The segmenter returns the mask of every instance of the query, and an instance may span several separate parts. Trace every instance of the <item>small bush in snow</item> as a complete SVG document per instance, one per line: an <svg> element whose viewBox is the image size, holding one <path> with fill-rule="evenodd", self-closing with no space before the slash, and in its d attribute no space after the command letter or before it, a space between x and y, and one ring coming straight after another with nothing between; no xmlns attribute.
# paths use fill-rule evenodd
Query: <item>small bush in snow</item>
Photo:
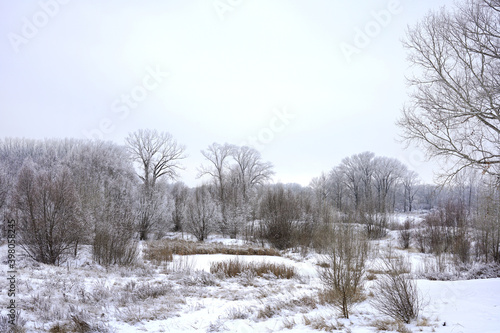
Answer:
<svg viewBox="0 0 500 333"><path fill-rule="evenodd" d="M383 314L387 315L397 321L408 323L417 318L422 306L422 301L415 282L408 273L410 270L410 264L405 258L394 256L390 251L382 261L382 268L385 272L375 283L375 297L371 302L376 309Z"/></svg>

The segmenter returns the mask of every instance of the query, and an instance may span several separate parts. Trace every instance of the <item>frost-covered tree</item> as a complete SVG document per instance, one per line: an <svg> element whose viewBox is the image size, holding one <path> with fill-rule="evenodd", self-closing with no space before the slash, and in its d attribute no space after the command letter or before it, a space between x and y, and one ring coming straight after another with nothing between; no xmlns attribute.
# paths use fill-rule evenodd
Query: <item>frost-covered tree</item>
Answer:
<svg viewBox="0 0 500 333"><path fill-rule="evenodd" d="M342 170L339 166L335 166L330 172L328 176L331 196L335 207L338 211L343 212L345 209L345 205L346 201L345 194L346 190L345 185L345 176Z"/></svg>
<svg viewBox="0 0 500 333"><path fill-rule="evenodd" d="M93 244L96 230L107 224L106 220L102 218L105 214L104 210L108 204L109 200L113 200L113 196L108 196L107 192L111 184L125 189L136 185L133 167L129 160L125 148L109 142L97 141L82 141L73 147L70 154L60 162L67 165L70 169L72 173L76 189L80 199L80 206L85 226L85 235L80 239L80 243Z"/></svg>
<svg viewBox="0 0 500 333"><path fill-rule="evenodd" d="M247 201L249 197L249 192L254 190L255 186L263 184L270 180L274 173L272 169L273 165L269 162L263 162L261 155L256 149L245 146L240 147L233 147L232 154L235 164L233 168L236 172L239 182L240 190L243 196L243 200Z"/></svg>
<svg viewBox="0 0 500 333"><path fill-rule="evenodd" d="M103 187L103 195L102 208L98 217L100 222L96 225L93 243L93 252L94 260L100 264L106 266L117 264L118 265L129 265L135 263L138 254L138 250L134 235L134 228L133 191L132 182L106 182Z"/></svg>
<svg viewBox="0 0 500 333"><path fill-rule="evenodd" d="M351 198L353 205L354 212L370 212L373 210L372 195L372 176L374 171L373 160L375 156L373 152L366 152L358 154L343 159L340 165L341 170L344 175L344 184Z"/></svg>
<svg viewBox="0 0 500 333"><path fill-rule="evenodd" d="M185 184L181 182L176 182L172 187L170 191L173 198L173 208L171 214L171 218L174 229L174 231L181 232L185 231L186 215L186 207L188 199L189 193L189 188Z"/></svg>
<svg viewBox="0 0 500 333"><path fill-rule="evenodd" d="M413 208L413 204L416 196L419 190L418 183L419 185L419 178L418 174L414 171L410 170L406 170L406 171L403 175L402 179L403 193L404 191L403 198L403 208L404 212L409 211L411 212Z"/></svg>
<svg viewBox="0 0 500 333"><path fill-rule="evenodd" d="M182 168L180 161L186 157L184 153L185 147L177 143L170 133L146 129L148 130L139 130L129 134L126 140L127 146L129 153L133 160L139 164L140 171L138 175L147 190L154 188L157 182L161 178L174 179L178 178L178 171Z"/></svg>
<svg viewBox="0 0 500 333"><path fill-rule="evenodd" d="M201 177L207 175L211 177L215 190L216 199L221 210L221 224L220 228L223 233L227 233L228 229L227 204L227 190L228 182L227 182L230 172L230 163L231 155L234 149L234 145L227 144L221 145L217 143L213 143L201 152L207 161L207 164L200 167L198 177Z"/></svg>
<svg viewBox="0 0 500 333"><path fill-rule="evenodd" d="M180 161L185 158L185 147L179 144L173 139L172 135L166 132L159 132L155 130L139 130L128 135L126 141L130 156L139 166L138 176L142 181L143 185L143 189L139 192L141 196L138 215L138 220L139 236L141 240L147 239L150 232L163 217L156 219L155 217L159 212L158 210L162 203L160 198L163 194L158 187L157 184L160 179L166 179L173 180L178 177L178 171L182 168Z"/></svg>
<svg viewBox="0 0 500 333"><path fill-rule="evenodd" d="M208 185L203 185L198 187L197 187L191 192L186 209L187 225L187 230L196 237L198 241L204 241L212 233L217 230L217 222L221 217L216 203L213 199L210 193Z"/></svg>
<svg viewBox="0 0 500 333"><path fill-rule="evenodd" d="M10 184L8 176L3 165L1 163L0 166L0 212L3 212L2 211L5 206L6 205L9 192Z"/></svg>
<svg viewBox="0 0 500 333"><path fill-rule="evenodd" d="M230 233L234 238L240 231L241 226L247 218L257 186L262 185L269 181L274 173L272 170L272 164L268 162L264 162L259 152L252 148L245 146L240 147L226 143L222 145L217 143L214 143L201 152L207 161L207 163L199 168L199 177L206 175L210 176L214 185L216 198L220 208L222 217L220 229L224 234Z"/></svg>
<svg viewBox="0 0 500 333"><path fill-rule="evenodd" d="M373 175L377 201L377 212L384 213L388 212L389 199L392 199L390 194L394 195L395 187L402 178L407 169L399 160L393 158L383 157L375 157L374 162L374 171ZM392 207L391 211L393 211L395 207Z"/></svg>

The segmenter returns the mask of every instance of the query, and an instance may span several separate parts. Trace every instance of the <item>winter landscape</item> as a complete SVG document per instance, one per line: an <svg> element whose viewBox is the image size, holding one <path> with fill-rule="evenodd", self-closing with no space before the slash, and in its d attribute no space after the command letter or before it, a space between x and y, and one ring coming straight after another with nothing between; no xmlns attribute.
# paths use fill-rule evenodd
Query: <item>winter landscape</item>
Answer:
<svg viewBox="0 0 500 333"><path fill-rule="evenodd" d="M0 2L1 63L0 106L0 332L335 332L500 332L500 0L421 1L365 0L349 4L323 0L233 1L135 1L84 2L45 0L34 2Z"/></svg>

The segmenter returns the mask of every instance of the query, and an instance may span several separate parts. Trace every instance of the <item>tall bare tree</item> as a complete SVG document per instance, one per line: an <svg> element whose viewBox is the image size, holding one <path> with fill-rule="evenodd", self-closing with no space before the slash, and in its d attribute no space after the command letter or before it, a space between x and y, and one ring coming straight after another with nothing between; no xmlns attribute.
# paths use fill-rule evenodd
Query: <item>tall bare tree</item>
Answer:
<svg viewBox="0 0 500 333"><path fill-rule="evenodd" d="M404 191L403 204L403 208L404 212L409 211L411 212L413 208L413 204L415 197L418 192L419 188L417 186L419 182L419 178L418 174L414 171L410 170L406 170L402 178L402 183Z"/></svg>
<svg viewBox="0 0 500 333"><path fill-rule="evenodd" d="M401 179L404 173L408 169L398 160L393 158L383 157L376 157L374 160L374 170L373 174L376 192L377 192L377 206L378 212L387 213L388 195L393 191L395 186Z"/></svg>
<svg viewBox="0 0 500 333"><path fill-rule="evenodd" d="M256 186L270 180L272 175L274 174L271 163L262 161L261 154L256 150L247 146L240 147L234 147L232 155L236 163L235 170L237 170L237 174L241 185L241 189L244 200L248 200L248 191L252 190Z"/></svg>
<svg viewBox="0 0 500 333"><path fill-rule="evenodd" d="M185 147L177 143L169 133L152 130L139 130L130 134L126 139L130 155L140 166L141 171L138 174L143 183L143 189L141 193L138 222L140 239L142 240L147 239L152 228L160 219L154 218L158 213L161 197L157 190L157 183L159 179L176 179L178 176L178 171L182 168L180 161L185 158Z"/></svg>
<svg viewBox="0 0 500 333"><path fill-rule="evenodd" d="M126 140L130 154L133 160L139 163L141 171L138 175L147 189L152 189L158 180L162 177L175 180L178 176L178 172L182 167L179 161L185 158L185 147L177 143L170 133L147 129L142 131L142 129L129 134Z"/></svg>
<svg viewBox="0 0 500 333"><path fill-rule="evenodd" d="M234 146L226 143L222 145L217 143L213 143L205 150L200 151L207 160L209 165L203 165L200 167L198 177L201 177L207 175L211 176L216 190L217 201L221 210L221 224L220 228L223 233L226 233L228 228L227 203L227 192L226 188L228 183L227 181L230 175L230 159L234 150Z"/></svg>
<svg viewBox="0 0 500 333"><path fill-rule="evenodd" d="M402 137L407 144L416 143L425 149L429 157L445 157L449 163L444 173L446 180L452 178L461 170L468 167L479 169L484 173L500 176L500 0L466 0L459 4L457 10L444 10L429 13L421 22L408 30L404 45L408 51L409 62L416 67L415 75L408 80L412 87L409 103L404 107L398 124L403 130Z"/></svg>

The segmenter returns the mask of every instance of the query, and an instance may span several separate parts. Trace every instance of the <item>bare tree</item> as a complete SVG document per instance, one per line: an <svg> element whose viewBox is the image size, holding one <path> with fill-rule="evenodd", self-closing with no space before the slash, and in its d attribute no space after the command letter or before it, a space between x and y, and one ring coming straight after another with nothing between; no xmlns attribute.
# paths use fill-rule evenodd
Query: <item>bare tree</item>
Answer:
<svg viewBox="0 0 500 333"><path fill-rule="evenodd" d="M232 154L235 147L233 145L227 144L221 145L217 143L214 143L207 148L207 150L201 150L202 155L208 160L208 166L204 165L200 166L198 177L201 177L207 175L211 176L214 184L215 185L217 200L221 210L222 217L220 229L224 234L228 231L227 202L227 195L226 191L227 183L227 179L230 173L230 165L229 165Z"/></svg>
<svg viewBox="0 0 500 333"><path fill-rule="evenodd" d="M251 219L250 215L252 203L258 199L255 197L257 186L263 185L271 179L273 172L271 163L262 161L260 153L255 149L245 146L239 147L233 145L232 154L233 164L229 166L230 169L227 175L226 184L226 198L225 209L227 210L225 216L229 219L228 224L230 236L234 238L241 230L244 224Z"/></svg>
<svg viewBox="0 0 500 333"><path fill-rule="evenodd" d="M337 225L334 231L335 235L331 242L331 247L329 250L329 254L325 257L327 266L319 270L320 276L324 286L327 300L333 304L341 313L344 318L348 318L352 307L363 299L362 294L363 282L369 247L367 240L350 225Z"/></svg>
<svg viewBox="0 0 500 333"><path fill-rule="evenodd" d="M404 212L409 211L411 212L413 208L413 204L415 197L418 192L419 188L417 186L419 182L418 175L415 171L410 170L406 170L402 178L402 183L404 191L403 202L403 208Z"/></svg>
<svg viewBox="0 0 500 333"><path fill-rule="evenodd" d="M130 154L133 160L139 163L141 171L138 175L143 182L147 190L154 188L157 181L162 177L175 180L178 176L178 170L183 169L179 162L187 156L184 155L185 147L179 144L173 139L172 135L166 132L159 132L147 129L148 130L139 130L129 134L126 140Z"/></svg>
<svg viewBox="0 0 500 333"><path fill-rule="evenodd" d="M479 205L474 220L474 229L476 245L475 246L477 258L488 262L492 261L500 264L500 188L492 177L485 177L479 193Z"/></svg>
<svg viewBox="0 0 500 333"><path fill-rule="evenodd" d="M274 173L272 170L273 167L271 163L262 161L261 154L256 150L246 146L234 147L232 155L236 163L235 170L236 168L241 188L242 194L244 200L248 200L248 191L252 190L256 185L260 185L270 180Z"/></svg>
<svg viewBox="0 0 500 333"><path fill-rule="evenodd" d="M169 133L163 132L160 133L155 130L139 130L133 133L130 133L126 140L130 154L133 160L139 164L141 170L138 174L143 183L143 189L141 195L138 217L139 236L141 240L147 239L151 230L154 226L161 218L154 218L159 212L161 194L156 185L159 179L165 178L174 180L178 177L178 170L182 168L179 161L185 158L184 152L186 148L178 144Z"/></svg>
<svg viewBox="0 0 500 333"><path fill-rule="evenodd" d="M345 176L341 168L337 166L332 169L329 174L329 180L328 182L331 188L330 192L331 192L333 202L335 203L335 206L338 211L344 211L345 191L345 185L344 187L345 180Z"/></svg>
<svg viewBox="0 0 500 333"><path fill-rule="evenodd" d="M38 170L34 163L27 161L20 172L15 189L13 203L16 219L19 224L20 245L30 257L40 262L48 264L58 264L61 258L78 240L81 234L82 227L77 194L72 181L70 171L66 168L61 168L51 171Z"/></svg>
<svg viewBox="0 0 500 333"><path fill-rule="evenodd" d="M410 102L404 108L398 124L403 130L402 137L407 144L416 143L425 149L429 157L439 156L444 157L450 162L445 173L447 181L461 170L468 167L479 169L484 173L500 176L500 78L498 74L500 70L500 2L496 0L467 0L457 5L457 10L432 12L414 27L408 30L404 45L408 50L410 63L417 68L415 76L408 80L413 89L410 94Z"/></svg>
<svg viewBox="0 0 500 333"><path fill-rule="evenodd" d="M385 213L387 212L388 196L394 189L396 183L400 181L402 176L407 168L397 159L385 157L375 157L374 162L374 172L373 174L375 182L375 187L377 194L378 207L378 212Z"/></svg>
<svg viewBox="0 0 500 333"><path fill-rule="evenodd" d="M318 177L313 178L309 186L312 188L314 195L314 200L316 204L315 210L315 216L314 220L319 221L326 223L331 222L333 218L332 215L331 204L332 200L331 195L332 187L330 183L330 178L327 174L323 173Z"/></svg>

